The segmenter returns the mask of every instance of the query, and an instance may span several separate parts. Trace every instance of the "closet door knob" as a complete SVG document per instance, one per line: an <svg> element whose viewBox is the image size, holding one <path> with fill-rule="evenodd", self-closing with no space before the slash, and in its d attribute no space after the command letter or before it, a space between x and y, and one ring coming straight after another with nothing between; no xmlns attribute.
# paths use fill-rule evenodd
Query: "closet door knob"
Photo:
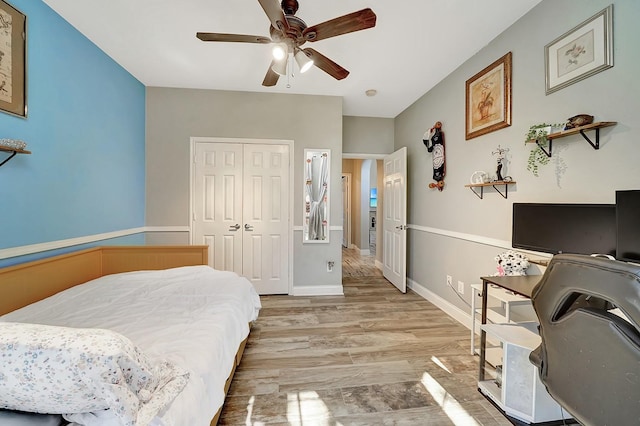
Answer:
<svg viewBox="0 0 640 426"><path fill-rule="evenodd" d="M247 231L253 231L253 226L249 225L250 224L245 224L244 226L244 230Z"/></svg>
<svg viewBox="0 0 640 426"><path fill-rule="evenodd" d="M234 224L236 225L233 225L229 227L229 231L237 231L239 230L241 226L238 224Z"/></svg>

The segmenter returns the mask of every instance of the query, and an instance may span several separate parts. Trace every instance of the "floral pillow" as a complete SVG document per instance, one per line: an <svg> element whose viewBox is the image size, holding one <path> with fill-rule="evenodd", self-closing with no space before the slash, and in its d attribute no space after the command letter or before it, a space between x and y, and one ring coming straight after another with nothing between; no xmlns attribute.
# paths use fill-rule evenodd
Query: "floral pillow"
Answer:
<svg viewBox="0 0 640 426"><path fill-rule="evenodd" d="M188 373L168 362L153 362L124 336L111 330L70 328L36 324L0 322L0 408L40 413L59 414L85 413L77 423L89 425L103 414L118 418L119 423L128 426L147 425L155 415L172 401L187 383Z"/></svg>

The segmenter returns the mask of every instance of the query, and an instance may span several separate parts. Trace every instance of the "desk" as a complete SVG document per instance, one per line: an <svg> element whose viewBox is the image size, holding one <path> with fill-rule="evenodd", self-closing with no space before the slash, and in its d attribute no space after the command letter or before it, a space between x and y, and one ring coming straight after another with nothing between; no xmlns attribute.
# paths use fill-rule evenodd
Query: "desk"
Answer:
<svg viewBox="0 0 640 426"><path fill-rule="evenodd" d="M479 381L485 381L486 343L486 332L481 326L487 324L487 315L488 285L492 284L530 299L533 289L542 277L538 275L532 276L495 276L481 277L482 281L482 297L481 320L480 345L480 358Z"/></svg>

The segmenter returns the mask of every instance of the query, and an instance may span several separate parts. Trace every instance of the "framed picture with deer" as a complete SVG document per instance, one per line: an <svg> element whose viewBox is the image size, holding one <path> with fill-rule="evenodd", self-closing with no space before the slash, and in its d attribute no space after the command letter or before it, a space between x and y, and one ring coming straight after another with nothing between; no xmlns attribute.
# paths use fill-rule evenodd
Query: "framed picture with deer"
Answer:
<svg viewBox="0 0 640 426"><path fill-rule="evenodd" d="M466 121L466 140L480 136L511 125L511 85L512 63L512 53L509 52L466 81L466 100L465 105Z"/></svg>

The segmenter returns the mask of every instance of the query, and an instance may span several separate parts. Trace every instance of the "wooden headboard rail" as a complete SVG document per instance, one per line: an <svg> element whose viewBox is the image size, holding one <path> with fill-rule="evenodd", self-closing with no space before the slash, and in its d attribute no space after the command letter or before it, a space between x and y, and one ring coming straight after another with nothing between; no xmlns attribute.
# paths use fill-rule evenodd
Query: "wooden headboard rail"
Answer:
<svg viewBox="0 0 640 426"><path fill-rule="evenodd" d="M208 264L208 246L193 245L191 246L101 246L16 265L0 269L0 315L10 312L74 286L105 275L138 270L156 270L176 267Z"/></svg>

